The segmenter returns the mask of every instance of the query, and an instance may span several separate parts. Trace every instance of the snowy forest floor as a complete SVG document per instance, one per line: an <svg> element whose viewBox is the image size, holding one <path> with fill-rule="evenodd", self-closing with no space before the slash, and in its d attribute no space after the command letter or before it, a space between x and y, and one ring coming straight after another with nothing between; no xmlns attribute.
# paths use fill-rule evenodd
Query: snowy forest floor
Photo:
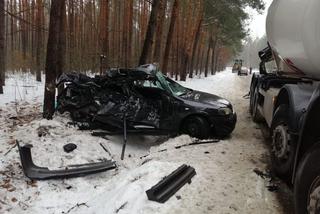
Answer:
<svg viewBox="0 0 320 214"><path fill-rule="evenodd" d="M255 173L256 169L265 172L269 170L269 162L268 141L262 133L263 126L253 123L248 112L248 100L242 97L249 91L250 77L240 77L228 70L207 78L196 78L181 84L190 88L219 95L230 100L234 106L238 116L237 126L230 138L211 144L183 147L175 150L175 146L189 143L193 140L188 136L179 136L175 138L143 136L129 136L125 160L121 162L120 157L122 142L121 137L111 137L107 139L91 136L90 131L80 131L75 127L68 125L69 119L63 115L56 115L52 121L42 120L41 115L41 108L43 85L35 82L32 76L12 75L7 79L6 94L0 97L0 213L157 213L268 213L273 214L292 213L292 194L288 187L278 180L274 182L279 188L274 191L269 191L267 187L271 184L268 179L264 179ZM67 165L84 163L113 158L118 163L118 169L78 178L57 180L33 181L25 177L21 169L18 151L14 144L16 139L22 144L33 143L32 153L36 164L40 166L47 166L51 169L56 169ZM198 174L192 179L191 185L187 184L165 203L161 204L148 200L145 191L154 185L165 176L169 174L183 163L193 166ZM66 153L62 150L63 145L71 142L77 144L78 148L70 153ZM101 142L112 152L112 158L100 147ZM46 135L39 137L37 132L45 130ZM15 98L19 100L18 106L12 102ZM18 89L16 85L25 86Z"/></svg>

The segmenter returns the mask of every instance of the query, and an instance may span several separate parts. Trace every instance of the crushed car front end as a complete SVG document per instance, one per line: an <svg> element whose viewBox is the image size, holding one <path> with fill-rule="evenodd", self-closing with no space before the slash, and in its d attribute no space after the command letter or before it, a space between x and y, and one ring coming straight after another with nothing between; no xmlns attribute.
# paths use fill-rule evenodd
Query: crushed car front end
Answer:
<svg viewBox="0 0 320 214"><path fill-rule="evenodd" d="M235 128L237 120L237 114L233 111L229 112L231 113L225 114L211 114L209 115L209 119L212 125L212 130L215 135L219 137L224 137L230 135Z"/></svg>

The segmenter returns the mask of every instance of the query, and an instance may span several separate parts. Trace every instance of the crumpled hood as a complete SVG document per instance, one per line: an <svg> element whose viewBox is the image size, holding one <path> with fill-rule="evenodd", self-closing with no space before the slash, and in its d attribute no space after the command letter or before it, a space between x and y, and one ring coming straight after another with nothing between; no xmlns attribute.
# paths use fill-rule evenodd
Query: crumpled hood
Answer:
<svg viewBox="0 0 320 214"><path fill-rule="evenodd" d="M220 108L224 107L228 107L232 109L232 107L231 103L227 100L216 95L198 91L194 90L181 97L182 98L186 100L203 103L204 104L211 105Z"/></svg>

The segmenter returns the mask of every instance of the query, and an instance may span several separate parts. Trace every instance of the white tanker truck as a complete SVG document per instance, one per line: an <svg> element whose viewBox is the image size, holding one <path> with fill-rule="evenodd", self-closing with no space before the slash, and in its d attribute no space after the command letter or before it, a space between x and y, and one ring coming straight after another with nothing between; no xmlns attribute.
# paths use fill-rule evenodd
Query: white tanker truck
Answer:
<svg viewBox="0 0 320 214"><path fill-rule="evenodd" d="M250 111L255 122L265 121L269 127L272 138L271 149L272 164L275 172L281 177L294 185L295 205L296 214L315 213L320 214L320 14L320 0L274 0L268 11L267 26L268 47L258 53L261 59L260 68L260 74L253 74L250 90ZM277 69L269 71L265 68L267 63L274 63Z"/></svg>

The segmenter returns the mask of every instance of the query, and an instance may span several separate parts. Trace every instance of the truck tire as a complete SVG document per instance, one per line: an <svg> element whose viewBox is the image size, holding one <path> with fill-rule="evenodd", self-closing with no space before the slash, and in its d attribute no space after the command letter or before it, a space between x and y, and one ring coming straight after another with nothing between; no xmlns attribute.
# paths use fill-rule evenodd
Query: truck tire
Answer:
<svg viewBox="0 0 320 214"><path fill-rule="evenodd" d="M295 155L297 144L295 137L288 133L288 129L289 113L289 109L287 105L280 105L276 110L273 119L271 127L272 138L271 149L271 159L273 168L276 174L280 177L287 181L290 180L293 170Z"/></svg>
<svg viewBox="0 0 320 214"><path fill-rule="evenodd" d="M252 116L253 111L254 99L255 87L253 83L253 79L251 82L251 83L249 95L250 95L249 107L249 111Z"/></svg>
<svg viewBox="0 0 320 214"><path fill-rule="evenodd" d="M253 103L252 114L252 118L254 122L259 123L263 121L263 118L258 109L258 99L259 95L257 94L260 93L256 90L255 89L253 96Z"/></svg>
<svg viewBox="0 0 320 214"><path fill-rule="evenodd" d="M312 214L316 214L320 213L320 163L319 165L320 159L320 146L316 145L309 150L304 157L300 163L297 172L294 185L294 198L295 208L296 214L305 214L307 213Z"/></svg>
<svg viewBox="0 0 320 214"><path fill-rule="evenodd" d="M195 137L201 139L205 139L209 138L209 134L210 132L209 128L210 128L209 124L205 118L198 116L192 116L188 118L187 118L183 125L183 133L187 134L192 137Z"/></svg>

